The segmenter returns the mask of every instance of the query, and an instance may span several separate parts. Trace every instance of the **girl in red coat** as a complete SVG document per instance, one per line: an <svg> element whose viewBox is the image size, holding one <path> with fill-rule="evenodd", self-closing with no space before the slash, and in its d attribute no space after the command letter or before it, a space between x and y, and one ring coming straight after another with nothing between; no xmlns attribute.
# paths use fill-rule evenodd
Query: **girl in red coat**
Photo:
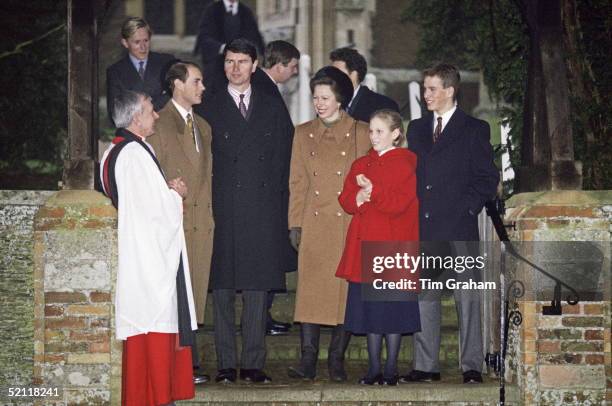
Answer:
<svg viewBox="0 0 612 406"><path fill-rule="evenodd" d="M401 335L420 331L420 318L415 292L400 291L399 301L396 292L386 291L383 300L363 297L372 284L362 278L361 259L361 241L418 241L418 201L416 195L416 155L405 148L398 147L404 139L401 115L391 110L379 110L372 115L370 122L370 137L372 148L367 155L356 160L346 178L339 202L346 212L353 215L349 228L343 254L335 276L349 280L349 289L345 320L345 329L356 334L367 334L369 361L368 373L358 383L396 385L398 380L397 361L401 340ZM386 342L387 356L383 371L381 364L381 351L383 335Z"/></svg>

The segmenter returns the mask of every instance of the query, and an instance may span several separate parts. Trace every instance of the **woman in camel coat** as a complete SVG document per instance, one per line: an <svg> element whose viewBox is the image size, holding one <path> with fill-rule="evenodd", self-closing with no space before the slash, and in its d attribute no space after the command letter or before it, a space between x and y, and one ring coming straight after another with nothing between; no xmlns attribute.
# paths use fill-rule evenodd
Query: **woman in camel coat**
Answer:
<svg viewBox="0 0 612 406"><path fill-rule="evenodd" d="M291 162L290 181L289 224L292 243L298 250L298 281L294 320L302 323L301 336L302 358L300 366L289 369L289 375L296 378L315 378L320 325L334 326L328 359L329 374L332 380L341 381L347 379L343 366L344 352L350 336L343 330L348 284L334 275L342 253L350 216L345 213L338 202L345 178L353 161L367 152L370 147L367 124L351 118L344 110L352 97L353 89L349 78L335 67L324 67L314 76L310 84L313 95L313 101L318 117L297 127L295 131Z"/></svg>

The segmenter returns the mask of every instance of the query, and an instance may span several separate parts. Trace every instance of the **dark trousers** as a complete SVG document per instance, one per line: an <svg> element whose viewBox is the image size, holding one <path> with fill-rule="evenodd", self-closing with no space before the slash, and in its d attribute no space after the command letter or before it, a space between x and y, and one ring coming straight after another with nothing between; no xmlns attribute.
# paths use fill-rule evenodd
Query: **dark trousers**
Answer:
<svg viewBox="0 0 612 406"><path fill-rule="evenodd" d="M241 319L242 339L241 368L248 369L263 369L266 356L265 333L266 332L267 292L256 290L242 290L243 309ZM213 291L213 298L215 342L218 369L237 368L237 351L235 317L235 307L236 291L232 289L218 289Z"/></svg>

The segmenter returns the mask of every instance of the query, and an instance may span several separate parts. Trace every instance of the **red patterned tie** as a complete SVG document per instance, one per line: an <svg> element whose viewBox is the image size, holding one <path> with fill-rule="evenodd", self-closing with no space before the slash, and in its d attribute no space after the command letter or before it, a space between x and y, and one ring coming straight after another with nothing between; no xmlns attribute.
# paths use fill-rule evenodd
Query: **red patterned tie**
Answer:
<svg viewBox="0 0 612 406"><path fill-rule="evenodd" d="M442 117L438 117L437 120L437 125L434 131L433 136L433 143L436 143L438 140L441 134L442 130Z"/></svg>

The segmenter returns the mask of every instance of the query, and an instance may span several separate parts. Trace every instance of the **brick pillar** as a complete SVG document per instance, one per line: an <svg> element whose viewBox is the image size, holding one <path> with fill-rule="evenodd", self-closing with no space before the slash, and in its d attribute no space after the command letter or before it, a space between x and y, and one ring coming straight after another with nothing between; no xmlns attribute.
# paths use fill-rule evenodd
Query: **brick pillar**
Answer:
<svg viewBox="0 0 612 406"><path fill-rule="evenodd" d="M518 303L523 317L522 324L511 333L507 363L509 367L507 378L519 384L523 404L601 404L612 401L612 380L610 280L610 252L612 209L612 191L556 191L555 192L527 193L517 195L508 201L506 223L516 221L517 229L510 238L516 241L600 241L604 249L604 259L602 272L602 300L581 302L572 306L563 301L561 316L542 315L542 307L550 305L551 296L544 301L528 288L526 294ZM564 289L563 296L564 301L567 293Z"/></svg>
<svg viewBox="0 0 612 406"><path fill-rule="evenodd" d="M114 340L112 299L117 260L116 223L116 212L107 199L96 191L59 191L49 199L36 215L34 226L34 385L58 388L65 404L120 404L121 342Z"/></svg>

